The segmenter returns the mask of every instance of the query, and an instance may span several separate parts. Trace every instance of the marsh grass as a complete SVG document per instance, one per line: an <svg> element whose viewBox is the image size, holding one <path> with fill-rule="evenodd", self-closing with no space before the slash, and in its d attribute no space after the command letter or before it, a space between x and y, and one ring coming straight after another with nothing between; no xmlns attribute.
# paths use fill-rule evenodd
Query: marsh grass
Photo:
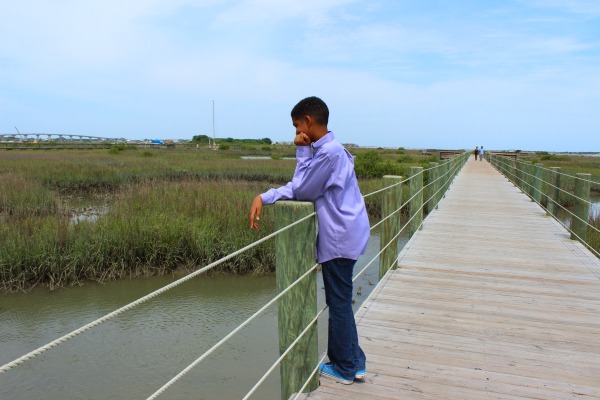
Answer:
<svg viewBox="0 0 600 400"><path fill-rule="evenodd" d="M293 173L295 162L286 160L246 161L204 152L164 152L145 150L153 153L151 157L144 156L144 151L125 150L117 152L102 151L41 153L37 152L0 152L0 279L3 290L26 290L38 284L44 284L52 288L88 280L97 281L133 276L170 273L179 269L193 269L216 260L254 241L273 229L268 207L262 219L263 228L259 233L248 229L247 212L253 197L272 186L286 182ZM108 213L95 222L81 222L73 224L68 210L61 206L61 199L76 194L88 194L94 192L109 192L112 198ZM218 267L215 271L263 273L273 271L274 259L271 249L272 245L267 242Z"/></svg>
<svg viewBox="0 0 600 400"><path fill-rule="evenodd" d="M131 149L125 148L116 150L0 152L0 291L26 290L40 284L53 288L90 281L102 282L119 278L165 274L196 269L233 252L270 233L274 229L270 207L264 208L260 231L249 230L248 210L254 195L288 182L295 168L295 160L242 160L239 153L227 151ZM214 272L239 273L268 273L274 271L273 243L268 241L217 267ZM71 197L89 197L96 194L109 199L108 211L95 222L87 221L72 223L70 210L62 202ZM366 204L373 223L380 215L382 194L367 197ZM359 179L363 195L382 188L382 179Z"/></svg>
<svg viewBox="0 0 600 400"><path fill-rule="evenodd" d="M4 290L27 289L37 284L46 284L51 288L90 280L101 282L110 279L171 273L181 268L194 269L216 260L254 241L272 230L272 219L267 208L262 219L263 229L259 232L248 230L247 209L252 199L260 189L258 184L230 181L198 182L189 180L176 182L152 181L131 185L117 194L117 200L108 213L96 222L82 222L72 225L68 216L62 214L22 217L18 223L3 224L0 255L0 266ZM265 273L274 271L274 257L270 244L266 242L217 267L214 272L244 273L249 272Z"/></svg>

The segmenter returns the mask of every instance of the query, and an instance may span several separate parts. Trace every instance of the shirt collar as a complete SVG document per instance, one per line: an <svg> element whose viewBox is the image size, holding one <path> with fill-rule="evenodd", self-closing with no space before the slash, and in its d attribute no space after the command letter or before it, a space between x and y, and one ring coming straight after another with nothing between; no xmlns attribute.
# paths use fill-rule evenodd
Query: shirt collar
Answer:
<svg viewBox="0 0 600 400"><path fill-rule="evenodd" d="M329 131L327 131L329 132L316 142L312 143L312 147L315 149L319 148L325 144L334 140L335 140L335 138L333 132Z"/></svg>

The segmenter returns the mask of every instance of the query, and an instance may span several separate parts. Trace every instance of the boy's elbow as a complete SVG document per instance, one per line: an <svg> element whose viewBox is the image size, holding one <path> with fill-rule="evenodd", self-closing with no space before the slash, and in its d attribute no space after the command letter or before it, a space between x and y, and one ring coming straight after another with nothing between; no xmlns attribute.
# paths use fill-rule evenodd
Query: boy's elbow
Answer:
<svg viewBox="0 0 600 400"><path fill-rule="evenodd" d="M304 188L300 187L295 187L293 193L294 191L294 196L295 200L302 201L314 201L316 197L308 190Z"/></svg>

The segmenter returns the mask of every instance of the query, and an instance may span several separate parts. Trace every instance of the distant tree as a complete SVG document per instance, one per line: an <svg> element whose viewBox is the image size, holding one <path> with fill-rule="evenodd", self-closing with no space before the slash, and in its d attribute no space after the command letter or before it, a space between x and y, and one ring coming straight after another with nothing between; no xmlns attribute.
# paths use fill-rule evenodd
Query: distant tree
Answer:
<svg viewBox="0 0 600 400"><path fill-rule="evenodd" d="M263 137L262 142L270 145L271 143L272 145L272 140L269 138L264 138Z"/></svg>
<svg viewBox="0 0 600 400"><path fill-rule="evenodd" d="M377 151L367 151L367 152L359 154L355 157L355 171L357 176L361 178L379 178L385 175L399 175L400 169L398 165L388 161L384 161Z"/></svg>
<svg viewBox="0 0 600 400"><path fill-rule="evenodd" d="M230 137L229 137L225 139L224 140L224 141L230 143L234 142L234 139Z"/></svg>
<svg viewBox="0 0 600 400"><path fill-rule="evenodd" d="M210 141L210 137L206 135L194 135L192 139L193 142L207 143Z"/></svg>

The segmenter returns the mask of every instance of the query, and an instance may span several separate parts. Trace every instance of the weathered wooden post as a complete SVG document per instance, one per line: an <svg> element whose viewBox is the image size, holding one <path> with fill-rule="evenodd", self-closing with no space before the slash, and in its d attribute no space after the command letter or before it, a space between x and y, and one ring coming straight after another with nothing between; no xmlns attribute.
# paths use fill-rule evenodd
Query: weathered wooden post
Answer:
<svg viewBox="0 0 600 400"><path fill-rule="evenodd" d="M275 240L276 258L276 284L278 292L282 291L308 270L313 267L316 262L316 216L277 235ZM316 274L310 274L279 300L278 309L279 349L282 354L316 316L317 308ZM280 366L281 384L281 398L285 400L289 399L290 395L300 389L318 362L318 345L317 328L315 324L283 360ZM276 229L280 229L314 212L314 204L309 202L279 201L274 206L275 221ZM315 390L318 386L318 376L315 376L307 387L307 391Z"/></svg>
<svg viewBox="0 0 600 400"><path fill-rule="evenodd" d="M457 161L456 155L452 155L454 156L451 156L449 162L450 180L448 186L449 188L452 183L453 183L455 177L456 169L455 170L456 163L456 159Z"/></svg>
<svg viewBox="0 0 600 400"><path fill-rule="evenodd" d="M445 191L444 195L447 192L452 182L453 177L452 174L452 162L451 158L450 158L446 160L447 162L446 169L447 175L447 179L446 184Z"/></svg>
<svg viewBox="0 0 600 400"><path fill-rule="evenodd" d="M526 193L529 194L530 198L534 201L533 196L533 192L534 192L533 188L534 178L534 168L533 164L528 162L525 166L525 175L526 189Z"/></svg>
<svg viewBox="0 0 600 400"><path fill-rule="evenodd" d="M553 216L557 216L558 209L558 205L560 190L560 167L550 167L548 173L549 175L547 180L548 182L547 208L548 213Z"/></svg>
<svg viewBox="0 0 600 400"><path fill-rule="evenodd" d="M436 196L437 179L438 163L436 162L429 162L428 165L429 170L428 173L428 187L429 189L427 193L427 199L430 199L427 203L427 213L431 212L436 206L435 200Z"/></svg>
<svg viewBox="0 0 600 400"><path fill-rule="evenodd" d="M382 223L380 238L380 250L384 249L380 257L379 266L379 280L387 273L389 268L396 269L396 264L394 261L398 255L398 238L393 239L399 232L401 225L401 213L399 210L402 205L402 185L398 183L402 181L402 176L395 176L387 175L383 177L384 188L396 184L396 185L384 191L382 205L382 219L395 212L395 214Z"/></svg>
<svg viewBox="0 0 600 400"><path fill-rule="evenodd" d="M409 202L410 218L413 218L409 225L409 237L412 237L417 230L421 226L423 219L422 204L423 206L423 192L422 194L423 180L422 167L410 167L410 186L409 198L413 199Z"/></svg>
<svg viewBox="0 0 600 400"><path fill-rule="evenodd" d="M577 173L575 179L575 199L574 216L572 217L571 230L572 230L571 239L577 239L584 243L587 239L587 227L589 220L589 215L591 178L591 174L583 173Z"/></svg>
<svg viewBox="0 0 600 400"><path fill-rule="evenodd" d="M445 195L446 190L448 182L448 170L449 172L447 159L446 159L441 162L441 176L440 189L441 187L439 199L441 200Z"/></svg>
<svg viewBox="0 0 600 400"><path fill-rule="evenodd" d="M542 194L543 171L543 164L538 163L534 165L534 171L533 194L533 199L536 203L541 204Z"/></svg>
<svg viewBox="0 0 600 400"><path fill-rule="evenodd" d="M435 171L435 175L434 193L435 193L432 201L436 209L438 208L438 204L441 197L440 194L441 189L442 173L442 168L441 163L436 163L437 165L434 171Z"/></svg>
<svg viewBox="0 0 600 400"><path fill-rule="evenodd" d="M524 191L524 183L523 176L524 178L523 170L523 166L521 162L517 161L516 160L517 182L516 181L517 185L521 190L522 191Z"/></svg>
<svg viewBox="0 0 600 400"><path fill-rule="evenodd" d="M511 161L512 169L512 181L515 186L519 187L518 182L520 181L517 179L518 175L518 170L516 157L515 159Z"/></svg>

